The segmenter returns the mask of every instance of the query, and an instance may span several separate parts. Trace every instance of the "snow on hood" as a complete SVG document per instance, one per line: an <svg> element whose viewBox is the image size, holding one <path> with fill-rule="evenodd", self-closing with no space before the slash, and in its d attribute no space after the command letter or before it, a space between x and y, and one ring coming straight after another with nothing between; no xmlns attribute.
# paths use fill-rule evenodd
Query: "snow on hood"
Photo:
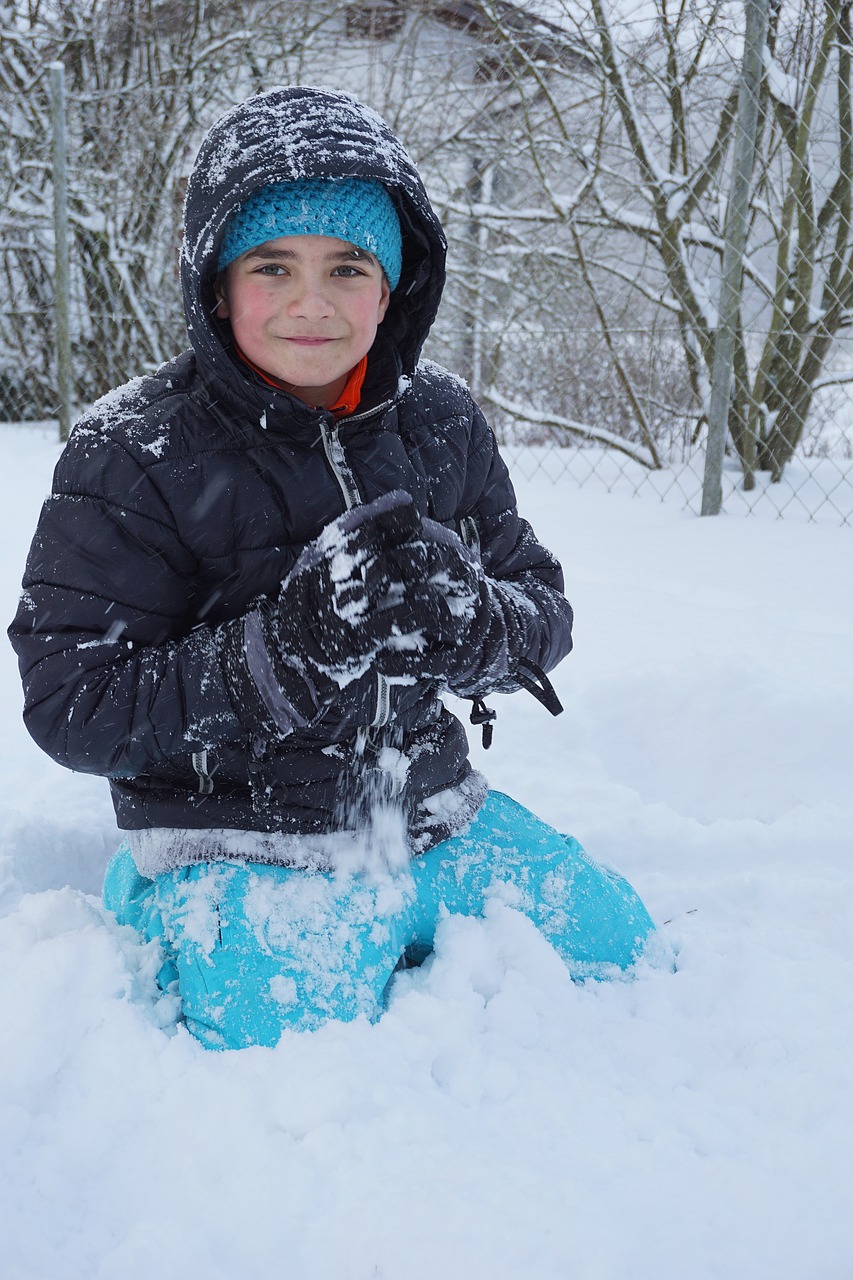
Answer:
<svg viewBox="0 0 853 1280"><path fill-rule="evenodd" d="M215 265L227 218L252 191L274 181L346 176L377 179L389 189L400 213L403 236L403 272L382 327L397 347L405 374L411 372L434 319L444 285L446 240L413 161L380 116L350 95L333 89L302 86L277 88L251 98L232 109L211 127L201 146L189 180L184 213L185 238L180 262L185 311L191 343L200 361L220 363L224 358L221 322L213 321Z"/></svg>

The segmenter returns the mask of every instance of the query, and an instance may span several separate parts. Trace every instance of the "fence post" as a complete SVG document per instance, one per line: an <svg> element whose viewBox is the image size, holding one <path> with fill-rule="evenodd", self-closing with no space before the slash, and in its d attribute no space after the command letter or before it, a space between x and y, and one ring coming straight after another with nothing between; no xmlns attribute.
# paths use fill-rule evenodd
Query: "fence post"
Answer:
<svg viewBox="0 0 853 1280"><path fill-rule="evenodd" d="M54 318L57 378L57 410L60 440L68 440L72 416L73 383L70 341L69 298L68 204L67 199L67 139L64 65L58 62L50 65L50 91L52 138L53 217L55 253L54 276Z"/></svg>
<svg viewBox="0 0 853 1280"><path fill-rule="evenodd" d="M717 515L722 505L722 469L728 426L728 414L733 374L737 318L740 305L750 197L758 124L758 105L768 21L768 0L745 0L746 30L739 91L731 186L727 210L717 328L715 334L707 444L705 458L701 515Z"/></svg>

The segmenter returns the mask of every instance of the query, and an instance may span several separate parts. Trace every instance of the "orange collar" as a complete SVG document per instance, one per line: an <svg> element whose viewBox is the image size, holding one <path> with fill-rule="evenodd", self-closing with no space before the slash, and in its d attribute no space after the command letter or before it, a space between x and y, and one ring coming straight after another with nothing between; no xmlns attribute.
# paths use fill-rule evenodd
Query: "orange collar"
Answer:
<svg viewBox="0 0 853 1280"><path fill-rule="evenodd" d="M344 387L337 401L329 409L337 419L351 414L358 408L368 365L368 358L366 354L349 373ZM292 393L293 389L291 385L267 373L252 362L235 342L234 349L241 360L269 385Z"/></svg>
<svg viewBox="0 0 853 1280"><path fill-rule="evenodd" d="M368 365L368 358L366 354L350 372L346 383L336 403L330 407L331 412L338 418L350 415L355 412L359 405Z"/></svg>

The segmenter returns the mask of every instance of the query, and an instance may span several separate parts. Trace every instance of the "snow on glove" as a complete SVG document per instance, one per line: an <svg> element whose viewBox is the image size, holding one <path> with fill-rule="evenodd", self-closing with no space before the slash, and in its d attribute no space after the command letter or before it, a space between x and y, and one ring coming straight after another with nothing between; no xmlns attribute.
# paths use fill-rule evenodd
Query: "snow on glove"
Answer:
<svg viewBox="0 0 853 1280"><path fill-rule="evenodd" d="M415 536L387 550L383 555L384 573L405 598L409 607L409 630L389 636L382 646L383 654L397 652L403 655L423 652L430 646L455 646L463 639L472 622L484 575L481 565L454 533L431 521L425 520Z"/></svg>
<svg viewBox="0 0 853 1280"><path fill-rule="evenodd" d="M411 677L433 680L461 694L477 694L496 687L508 677L514 653L520 646L524 631L519 611L532 606L511 584L499 583L487 577L480 562L453 532L430 520L423 520L419 534L388 551L389 575L420 585L410 601L411 617L416 629L387 636L375 660L376 669L389 677Z"/></svg>
<svg viewBox="0 0 853 1280"><path fill-rule="evenodd" d="M275 599L263 598L247 616L224 625L223 665L236 708L250 727L262 733L284 735L315 720L345 685L364 674L384 642L411 631L417 592L404 592L393 564L393 549L416 535L420 523L410 495L395 490L336 519L304 549Z"/></svg>

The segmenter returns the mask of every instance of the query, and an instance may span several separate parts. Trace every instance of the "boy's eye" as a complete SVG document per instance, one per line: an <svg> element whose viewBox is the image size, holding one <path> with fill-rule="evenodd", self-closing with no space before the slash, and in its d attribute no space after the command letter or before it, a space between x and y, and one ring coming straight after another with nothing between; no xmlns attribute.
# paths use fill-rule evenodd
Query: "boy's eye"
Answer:
<svg viewBox="0 0 853 1280"><path fill-rule="evenodd" d="M333 275L349 278L360 276L365 274L364 270L352 264L343 264L335 268Z"/></svg>
<svg viewBox="0 0 853 1280"><path fill-rule="evenodd" d="M277 276L286 274L286 270L281 264L275 263L267 263L261 265L256 269L256 273L268 276Z"/></svg>

